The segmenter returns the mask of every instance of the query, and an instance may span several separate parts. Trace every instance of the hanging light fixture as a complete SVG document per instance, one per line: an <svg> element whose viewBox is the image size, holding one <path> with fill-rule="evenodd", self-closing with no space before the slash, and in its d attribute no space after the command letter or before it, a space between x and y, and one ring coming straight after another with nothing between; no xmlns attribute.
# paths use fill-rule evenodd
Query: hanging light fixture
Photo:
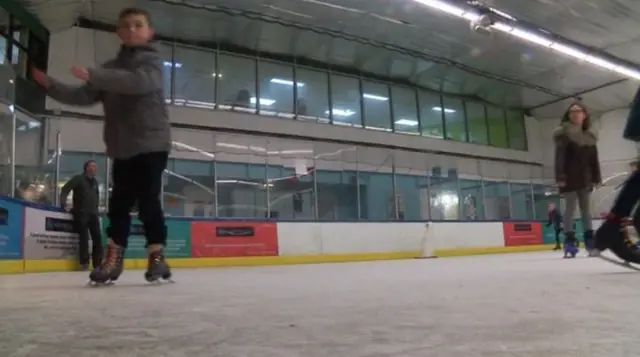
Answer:
<svg viewBox="0 0 640 357"><path fill-rule="evenodd" d="M554 38L547 34L517 26L517 19L497 9L489 8L491 12L510 21L497 21L489 25L488 28L493 29L536 45L547 48L551 50L604 69L609 70L629 78L640 80L640 71L628 65L614 62L602 56L587 52L577 47ZM433 9L439 11L473 22L477 21L482 15L478 10L472 7L466 8L440 0L412 0Z"/></svg>

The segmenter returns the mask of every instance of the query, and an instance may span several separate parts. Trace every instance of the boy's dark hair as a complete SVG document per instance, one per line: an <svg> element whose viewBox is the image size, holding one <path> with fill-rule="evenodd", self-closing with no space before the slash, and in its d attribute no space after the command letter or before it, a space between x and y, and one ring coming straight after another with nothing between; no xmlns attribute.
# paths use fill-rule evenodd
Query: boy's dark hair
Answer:
<svg viewBox="0 0 640 357"><path fill-rule="evenodd" d="M145 17L147 21L148 24L151 25L151 18L149 12L141 8L135 7L129 7L121 10L118 16L118 20L121 20L131 15L140 15Z"/></svg>
<svg viewBox="0 0 640 357"><path fill-rule="evenodd" d="M571 104L570 104L562 117L561 123L569 122L570 120L570 112L572 107L577 106L582 109L585 115L585 118L582 125L582 130L585 131L589 130L591 127L591 120L590 115L587 109L582 102L575 102Z"/></svg>

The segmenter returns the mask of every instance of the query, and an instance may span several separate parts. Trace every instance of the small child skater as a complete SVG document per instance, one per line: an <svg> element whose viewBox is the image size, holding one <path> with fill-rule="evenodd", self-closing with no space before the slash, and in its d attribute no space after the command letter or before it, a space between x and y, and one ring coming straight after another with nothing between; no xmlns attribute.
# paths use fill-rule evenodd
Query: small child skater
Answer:
<svg viewBox="0 0 640 357"><path fill-rule="evenodd" d="M160 200L163 173L166 167L171 146L170 126L163 91L163 61L160 55L150 44L154 34L147 11L137 8L126 8L119 13L117 32L122 44L119 52L115 58L96 68L71 67L71 74L86 83L76 87L64 84L48 76L38 69L32 69L32 78L42 86L50 97L62 103L73 105L90 105L102 101L105 115L103 133L107 154L113 160L112 173L112 190L108 215L110 225L107 229L108 239L103 262L90 273L90 280L96 283L108 283L118 279L123 270L123 261L130 231L132 209L137 200L139 209L139 217L143 224L147 243L148 263L145 278L149 281L171 278L171 273L163 253L167 237L167 232Z"/></svg>

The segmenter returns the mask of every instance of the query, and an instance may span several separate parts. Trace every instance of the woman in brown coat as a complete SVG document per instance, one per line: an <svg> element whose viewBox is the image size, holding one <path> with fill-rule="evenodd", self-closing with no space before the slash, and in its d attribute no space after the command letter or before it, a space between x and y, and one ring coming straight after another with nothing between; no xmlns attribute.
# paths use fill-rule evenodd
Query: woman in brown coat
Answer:
<svg viewBox="0 0 640 357"><path fill-rule="evenodd" d="M574 255L578 244L573 226L573 219L576 207L579 206L584 232L585 245L590 256L596 255L593 249L593 233L590 202L592 190L601 183L601 174L598 156L597 143L597 137L591 130L591 120L585 107L581 104L575 103L570 106L563 116L560 126L554 130L553 134L555 145L555 169L556 183L565 200L564 228L565 234L565 257L569 254Z"/></svg>

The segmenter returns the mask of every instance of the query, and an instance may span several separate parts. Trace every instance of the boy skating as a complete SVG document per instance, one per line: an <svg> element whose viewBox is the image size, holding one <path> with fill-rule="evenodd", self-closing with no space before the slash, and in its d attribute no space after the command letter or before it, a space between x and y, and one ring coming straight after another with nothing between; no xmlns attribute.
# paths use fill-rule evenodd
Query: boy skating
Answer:
<svg viewBox="0 0 640 357"><path fill-rule="evenodd" d="M148 253L148 267L144 277L150 281L170 278L171 274L163 253L167 234L160 199L163 172L166 166L171 145L170 126L163 91L163 61L159 53L149 44L154 35L148 12L137 8L128 8L120 11L117 33L122 43L118 56L96 68L71 67L71 73L86 84L74 87L60 83L36 69L31 70L33 79L46 89L48 96L63 103L75 105L91 105L98 102L103 102L105 117L103 135L108 156L113 159L112 174L112 191L108 213L110 225L107 229L108 241L103 262L91 272L90 279L98 284L117 280L123 269L123 259L129 236L131 223L130 211L137 200L139 207L139 217L144 227Z"/></svg>

